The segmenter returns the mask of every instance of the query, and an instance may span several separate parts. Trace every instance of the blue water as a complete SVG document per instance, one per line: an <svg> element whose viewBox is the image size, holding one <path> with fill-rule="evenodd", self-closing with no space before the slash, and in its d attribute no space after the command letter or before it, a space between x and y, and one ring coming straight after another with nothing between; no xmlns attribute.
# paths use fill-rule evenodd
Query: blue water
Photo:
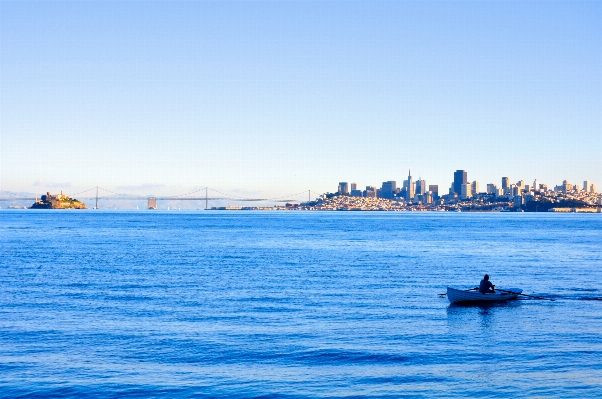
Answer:
<svg viewBox="0 0 602 399"><path fill-rule="evenodd" d="M477 397L524 398L543 397L580 398L602 397L602 215L558 214L306 212L208 212L0 211L0 397L252 397L275 398L368 397ZM487 271L497 287L522 287L525 293L553 298L557 301L522 300L491 306L452 306L441 296L447 285L473 288Z"/></svg>

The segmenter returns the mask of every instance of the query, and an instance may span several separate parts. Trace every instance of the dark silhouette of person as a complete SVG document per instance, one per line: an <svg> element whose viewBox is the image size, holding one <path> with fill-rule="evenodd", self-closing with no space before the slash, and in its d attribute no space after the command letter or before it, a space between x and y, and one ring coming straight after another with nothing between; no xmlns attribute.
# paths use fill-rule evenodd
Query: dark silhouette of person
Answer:
<svg viewBox="0 0 602 399"><path fill-rule="evenodd" d="M483 294L490 293L495 293L494 287L495 287L489 280L489 275L485 274L483 279L480 281L479 292Z"/></svg>

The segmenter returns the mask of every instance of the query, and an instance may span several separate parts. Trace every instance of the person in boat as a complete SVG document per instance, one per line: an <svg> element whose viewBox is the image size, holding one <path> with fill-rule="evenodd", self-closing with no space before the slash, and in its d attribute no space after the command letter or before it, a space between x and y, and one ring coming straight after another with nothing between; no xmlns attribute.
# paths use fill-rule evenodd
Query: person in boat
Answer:
<svg viewBox="0 0 602 399"><path fill-rule="evenodd" d="M485 274L483 279L480 281L479 292L483 294L490 293L495 293L494 287L495 287L489 280L489 275Z"/></svg>

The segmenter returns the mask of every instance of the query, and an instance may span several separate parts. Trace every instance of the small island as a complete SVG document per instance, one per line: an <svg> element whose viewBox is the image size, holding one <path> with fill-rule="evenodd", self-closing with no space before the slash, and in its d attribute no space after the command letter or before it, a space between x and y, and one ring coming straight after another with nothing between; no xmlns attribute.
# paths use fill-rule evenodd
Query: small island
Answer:
<svg viewBox="0 0 602 399"><path fill-rule="evenodd" d="M41 196L41 200L35 202L29 209L87 209L86 205L76 199L73 199L68 196L63 194L51 195L49 191L47 194Z"/></svg>

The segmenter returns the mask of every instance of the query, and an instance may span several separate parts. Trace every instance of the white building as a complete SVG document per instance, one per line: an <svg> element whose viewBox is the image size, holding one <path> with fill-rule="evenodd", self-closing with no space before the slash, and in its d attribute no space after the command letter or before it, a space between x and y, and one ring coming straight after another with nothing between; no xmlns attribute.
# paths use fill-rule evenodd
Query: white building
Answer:
<svg viewBox="0 0 602 399"><path fill-rule="evenodd" d="M479 192L479 183L477 181L473 181L471 190L472 196L476 196Z"/></svg>
<svg viewBox="0 0 602 399"><path fill-rule="evenodd" d="M461 199L467 199L472 197L472 183L461 184L461 196L460 194Z"/></svg>

